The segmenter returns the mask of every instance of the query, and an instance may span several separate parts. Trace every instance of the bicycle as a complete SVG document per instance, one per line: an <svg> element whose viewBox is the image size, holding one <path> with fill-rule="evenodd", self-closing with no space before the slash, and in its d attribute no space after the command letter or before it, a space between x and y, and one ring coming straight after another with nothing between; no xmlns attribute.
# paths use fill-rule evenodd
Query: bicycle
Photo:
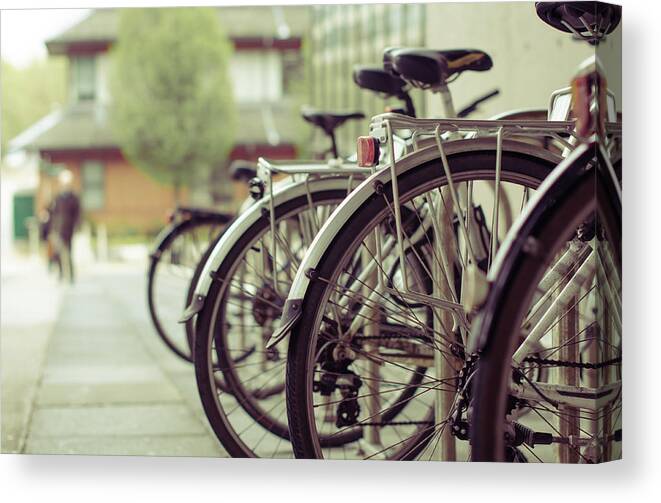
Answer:
<svg viewBox="0 0 661 503"><path fill-rule="evenodd" d="M147 305L152 323L158 335L169 349L181 359L191 362L192 337L189 330L183 330L178 321L179 311L191 301L192 295L189 285L197 280L199 273L196 269L196 265L204 256L209 244L214 242L233 217L229 214L209 209L179 206L168 216L169 223L157 236L149 257L147 276Z"/></svg>
<svg viewBox="0 0 661 503"><path fill-rule="evenodd" d="M229 454L235 457L275 455L287 436L287 425L282 419L284 408L273 411L273 403L282 403L283 379L278 379L278 370L282 368L282 360L278 352L265 352L262 332L270 334L269 327L279 316L280 299L286 292L287 276L323 221L357 183L357 177L367 175L370 171L340 159L334 131L346 121L364 118L360 113L324 113L304 108L303 118L323 131L329 140L330 148L323 154L331 156L327 162L294 161L277 163L259 159L259 177L253 181L256 203L238 218L205 262L195 296L184 317L188 319L196 318L196 374L200 396L211 427ZM258 435L267 445L246 445L245 425L249 428L260 427L273 435ZM396 79L384 75L382 82L396 88ZM285 180L275 184L272 177L277 174L286 174ZM226 319L232 319L232 327L227 326ZM259 368L259 375L250 372Z"/></svg>
<svg viewBox="0 0 661 503"><path fill-rule="evenodd" d="M358 183L357 177L365 178L372 170L339 161L334 131L343 121L361 117L356 114L322 114L306 110L303 118L320 128L329 137L331 158L327 164L303 163L273 163L260 159L260 177L267 182L262 187L258 205L233 225L208 261L197 289L199 293L187 311L187 317L197 316L196 374L200 393L207 417L218 438L232 456L264 456L287 455L288 431L284 415L284 360L277 350L264 350L263 346L272 333L272 323L279 318L281 305L298 262L323 222L333 210ZM415 111L404 81L378 68L359 66L353 72L354 81L359 87L403 101L402 113L414 115ZM270 180L272 173L284 173L294 177L294 181L277 192ZM256 321L262 333L249 332L250 327L240 325L232 308L242 310L241 316ZM262 445L248 445L245 436L258 426L272 434L257 436ZM248 257L255 249L268 255L257 268ZM496 94L492 92L469 105L467 113ZM295 246L285 246L284 233L291 237L299 236ZM272 269L280 260L286 261L277 275ZM404 141L398 139L398 148L402 153L407 148ZM235 317L230 328L223 328L224 320ZM249 374L251 368L259 369L260 375Z"/></svg>
<svg viewBox="0 0 661 503"><path fill-rule="evenodd" d="M573 82L575 111L581 144L544 184L511 230L500 251L489 277L490 288L473 342L479 356L473 379L470 429L474 461L556 461L574 463L602 462L620 458L622 437L621 406L622 321L621 316L621 164L619 156L620 125L606 122L606 80L597 63L584 67ZM590 12L573 5L552 5L541 3L536 6L540 17L556 28L572 32L596 44L619 23L619 8L604 6ZM552 378L540 383L525 368L544 366ZM546 350L531 358L529 346L546 340ZM533 412L526 417L518 417L516 410L523 407Z"/></svg>
<svg viewBox="0 0 661 503"><path fill-rule="evenodd" d="M458 392L472 373L473 357L466 350L472 319L463 306L485 294L484 272L490 268L500 243L517 213L522 211L534 190L578 143L573 121L529 121L507 120L484 121L415 119L395 114L385 114L371 119L370 137L358 139L359 165L372 166L378 171L351 194L326 223L305 255L283 308L282 323L267 346L273 348L289 334L286 388L290 435L296 456L317 458L444 459L469 458L467 404ZM385 64L412 84L440 92L447 110L454 108L447 84L462 71L484 69L485 52L472 50L441 51L409 49L385 51ZM396 131L410 131L414 141L426 145L399 159L394 155L393 138ZM328 436L353 438L339 447L329 445ZM541 380L547 379L544 370L535 371ZM556 148L543 148L547 138ZM399 420L390 414L394 409L403 417ZM385 150L387 158L376 155Z"/></svg>

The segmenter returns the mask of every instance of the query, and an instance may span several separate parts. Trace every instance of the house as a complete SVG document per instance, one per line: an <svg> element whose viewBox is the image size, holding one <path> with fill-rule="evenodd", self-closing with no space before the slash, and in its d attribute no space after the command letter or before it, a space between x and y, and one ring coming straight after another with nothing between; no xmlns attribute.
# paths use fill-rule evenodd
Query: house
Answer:
<svg viewBox="0 0 661 503"><path fill-rule="evenodd" d="M111 233L115 229L143 231L155 229L162 225L166 214L175 204L172 188L158 184L129 163L117 143L109 123L112 100L108 86L109 51L116 39L120 13L117 9L93 10L90 15L66 31L46 42L48 54L65 56L69 62L69 102L65 108L49 116L47 128L42 127L34 134L21 135L30 139L22 145L13 144L13 148L24 147L37 153L41 161L38 187L35 198L37 211L47 205L54 194L56 174L62 168L69 168L74 174L74 184L79 192L86 219L95 224L105 224ZM296 157L296 149L299 100L295 95L296 83L292 80L302 73L302 39L307 26L307 7L224 7L218 9L219 18L235 49L230 66L240 121L230 159L254 160L260 156L283 159ZM192 187L185 196L189 203L214 205L227 209L234 205L228 183L223 183L223 172L214 174L213 183L204 180L200 187Z"/></svg>

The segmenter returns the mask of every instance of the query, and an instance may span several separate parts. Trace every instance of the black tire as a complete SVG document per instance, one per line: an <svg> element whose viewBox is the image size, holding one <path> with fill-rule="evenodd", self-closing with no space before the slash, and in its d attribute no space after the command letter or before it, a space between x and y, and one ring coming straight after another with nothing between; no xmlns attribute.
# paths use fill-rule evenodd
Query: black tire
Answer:
<svg viewBox="0 0 661 503"><path fill-rule="evenodd" d="M242 259L244 250L269 229L269 219L265 214L247 229L242 234L216 271L203 307L197 317L195 332L194 360L198 390L207 419L218 439L231 457L259 457L255 450L249 446L228 417L224 407L219 398L218 391L224 391L213 367L214 355L223 376L222 380L245 412L266 434L270 433L287 442L289 433L283 406L281 415L272 414L262 408L257 398L246 389L234 368L235 362L224 349L233 335L220 327L226 327L224 320L227 298L227 284L217 278L231 278ZM275 207L275 217L277 221L308 207L308 200L305 195ZM312 200L318 204L339 204L346 196L346 190L330 190L311 193ZM283 383L280 392L284 401L284 366L282 372Z"/></svg>
<svg viewBox="0 0 661 503"><path fill-rule="evenodd" d="M202 260L209 252L209 243L213 244L218 240L227 224L228 219L226 215L220 214L217 216L207 215L203 217L195 216L177 223L172 228L160 242L151 256L148 270L147 287L147 303L152 322L157 333L167 347L180 358L188 362L192 362L192 345L191 332L189 328L167 322L162 318L166 310L170 316L178 317L189 304L194 293L194 287L202 269L197 261L190 280L186 282L186 290L180 292L181 297L180 312L170 312L172 306L161 306L157 298L158 280L159 269L164 266L162 259L167 256L169 251L178 240L187 234L205 228L209 229L208 239L204 246L205 252L202 256ZM184 334L185 338L184 344L177 340L182 338L176 335L175 332Z"/></svg>
<svg viewBox="0 0 661 503"><path fill-rule="evenodd" d="M473 390L474 401L470 427L473 460L487 462L511 460L511 451L506 451L504 430L509 385L512 375L512 356L519 343L520 327L529 307L536 286L554 256L587 218L596 214L604 229L606 238L615 253L616 266L621 272L621 205L608 175L594 170L594 149L589 149L574 162L564 177L560 177L530 213L508 251L484 306L479 328L479 340L483 342ZM525 244L534 239L537 243L534 254L527 252ZM587 169L592 162L593 169Z"/></svg>
<svg viewBox="0 0 661 503"><path fill-rule="evenodd" d="M339 231L318 265L315 275L326 280L312 282L303 300L302 311L307 314L294 326L290 337L287 366L287 402L290 434L296 458L319 458L323 457L312 410L311 395L310 359L316 350L316 328L320 322L327 293L326 285L332 284L334 275L353 252L353 248L379 220L388 208L384 200L392 201L392 187L390 183L383 186L383 195L374 194L355 212L352 219ZM523 154L504 152L501 179L505 182L513 182L535 189L555 166L549 161ZM495 151L479 151L456 154L450 157L449 161L455 181L493 179L495 160ZM407 195L415 194L422 187L438 187L446 182L438 161L431 161L410 170L398 180L400 198L406 200ZM421 429L410 445L406 444L399 451L400 459L410 459L415 457L425 441L429 442L429 430Z"/></svg>

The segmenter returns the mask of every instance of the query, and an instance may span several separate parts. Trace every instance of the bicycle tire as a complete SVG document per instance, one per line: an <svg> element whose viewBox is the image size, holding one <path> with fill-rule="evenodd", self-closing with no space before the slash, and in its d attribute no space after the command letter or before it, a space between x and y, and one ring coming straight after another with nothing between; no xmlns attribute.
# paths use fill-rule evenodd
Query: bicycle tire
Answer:
<svg viewBox="0 0 661 503"><path fill-rule="evenodd" d="M185 335L187 348L176 342L176 337L169 333L165 327L166 323L161 318L156 294L157 276L162 257L167 254L170 247L182 236L189 232L204 226L219 226L219 234L210 241L215 242L220 236L229 218L222 214L215 215L209 214L208 215L193 217L177 223L166 233L156 247L155 252L151 254L147 275L147 304L151 320L156 332L166 346L182 360L192 363L192 342L189 338L189 332L183 327L177 326ZM181 311L187 306L194 292L194 286L192 292L189 284L187 290L182 296ZM196 266L191 281L194 285L201 272L201 268ZM177 317L181 313L170 313Z"/></svg>
<svg viewBox="0 0 661 503"><path fill-rule="evenodd" d="M296 458L323 458L322 448L316 432L313 404L310 399L310 369L309 360L315 349L315 343L312 335L323 313L323 305L326 292L325 281L312 282L305 295L301 308L305 314L292 329L289 343L286 386L290 435ZM344 259L350 243L359 242L366 231L386 209L384 199L392 200L392 185L389 181L381 189L386 198L375 195L368 199L336 235L327 248L315 271L315 275L322 278L332 278L335 270ZM554 167L553 162L521 153L503 152L501 180L523 182L535 189ZM476 151L453 154L449 160L449 165L456 180L475 179L492 179L496 155L495 151ZM405 200L407 194L414 193L421 185L440 186L445 177L436 160L423 163L407 172L398 179L400 197ZM404 452L402 460L417 456L414 443L408 453ZM422 430L421 434L424 441L426 431ZM415 439L419 446L421 439Z"/></svg>
<svg viewBox="0 0 661 503"><path fill-rule="evenodd" d="M616 266L621 272L621 206L609 176L594 170L596 148L584 146L582 154L565 167L558 167L557 179L541 196L523 219L514 239L502 251L503 258L485 304L479 325L478 338L481 344L478 368L475 377L473 411L470 428L474 462L495 462L508 460L506 454L504 423L509 380L511 376L511 359L517 345L517 338L534 290L547 266L557 252L587 216L597 213L615 253ZM536 239L535 254L529 253L524 244Z"/></svg>
<svg viewBox="0 0 661 503"><path fill-rule="evenodd" d="M231 335L225 330L216 329L224 326L224 304L227 290L219 279L231 277L247 247L264 232L269 230L269 218L265 214L241 233L241 234L216 270L202 310L198 313L195 329L194 363L198 390L207 419L216 436L231 457L259 457L252 448L247 445L227 415L217 393L223 391L213 367L213 354L214 350L223 376L222 380L230 394L234 396L251 419L265 430L284 440L288 439L288 426L282 419L272 417L259 406L242 385L233 368L235 362L230 360L229 351L222 351ZM309 202L307 196L300 196L275 206L275 220L283 218L302 208L307 209ZM333 189L312 192L311 197L314 204L335 203L339 204L346 196L346 190Z"/></svg>

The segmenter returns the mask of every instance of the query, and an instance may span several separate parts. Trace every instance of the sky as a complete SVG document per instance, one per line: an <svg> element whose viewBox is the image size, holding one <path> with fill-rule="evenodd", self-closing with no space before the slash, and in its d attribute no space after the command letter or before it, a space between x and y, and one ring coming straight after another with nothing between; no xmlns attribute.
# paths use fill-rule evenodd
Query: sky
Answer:
<svg viewBox="0 0 661 503"><path fill-rule="evenodd" d="M29 66L32 61L45 58L47 54L44 42L65 30L76 23L88 14L89 9L19 9L14 10L3 10L0 14L0 51L2 58L14 66L21 67Z"/></svg>

